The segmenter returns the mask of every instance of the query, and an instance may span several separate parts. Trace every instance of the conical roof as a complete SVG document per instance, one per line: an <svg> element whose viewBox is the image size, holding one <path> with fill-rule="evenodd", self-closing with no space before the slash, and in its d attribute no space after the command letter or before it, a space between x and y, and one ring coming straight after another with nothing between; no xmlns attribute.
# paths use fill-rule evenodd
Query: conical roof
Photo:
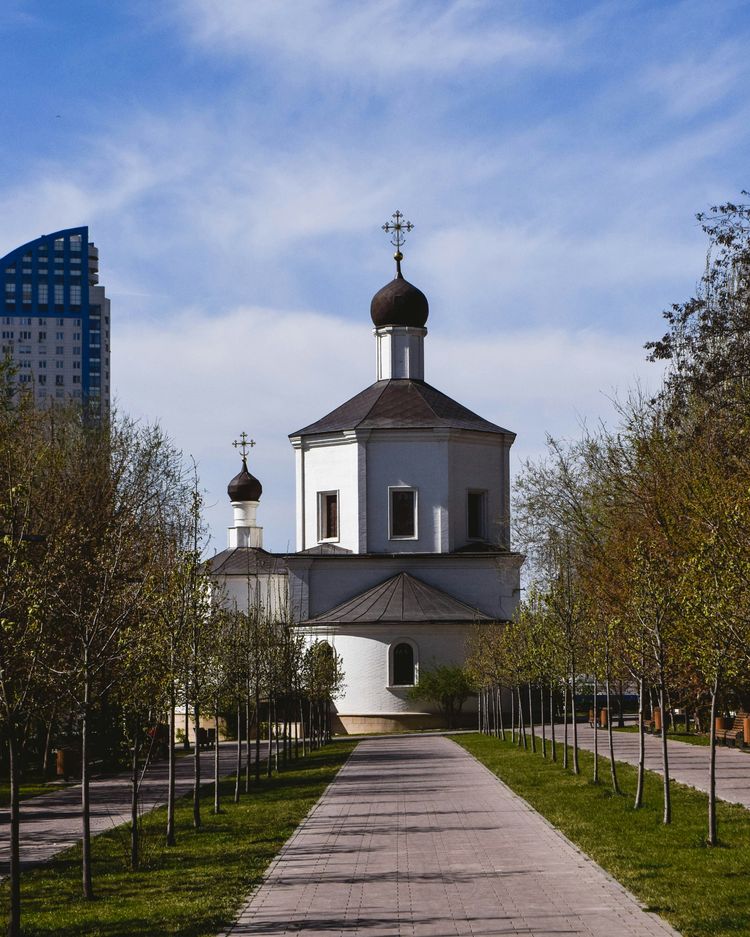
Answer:
<svg viewBox="0 0 750 937"><path fill-rule="evenodd" d="M311 619L310 623L352 623L397 622L401 623L426 622L457 622L490 620L487 615L440 590L407 573L402 572L380 584L348 600L342 604Z"/></svg>
<svg viewBox="0 0 750 937"><path fill-rule="evenodd" d="M389 379L376 382L320 419L289 435L292 437L346 431L356 429L393 429L450 428L504 435L512 439L516 434L483 418L425 382L411 379Z"/></svg>

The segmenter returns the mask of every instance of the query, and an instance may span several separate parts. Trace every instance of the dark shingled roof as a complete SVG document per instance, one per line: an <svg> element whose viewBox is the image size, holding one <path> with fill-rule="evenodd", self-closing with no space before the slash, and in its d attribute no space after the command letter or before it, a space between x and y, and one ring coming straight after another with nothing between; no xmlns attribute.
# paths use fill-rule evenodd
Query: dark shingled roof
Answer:
<svg viewBox="0 0 750 937"><path fill-rule="evenodd" d="M212 574L239 575L276 573L281 574L287 574L286 564L283 557L270 553L260 548L240 547L232 549L226 549L206 561Z"/></svg>
<svg viewBox="0 0 750 937"><path fill-rule="evenodd" d="M371 302L371 318L377 329L388 326L424 327L429 313L428 301L423 292L404 279L399 270L397 276L376 293Z"/></svg>
<svg viewBox="0 0 750 937"><path fill-rule="evenodd" d="M255 501L259 501L262 493L262 486L259 480L248 471L245 459L243 458L242 468L239 474L234 477L228 484L227 491L231 502Z"/></svg>
<svg viewBox="0 0 750 937"><path fill-rule="evenodd" d="M404 379L391 379L376 382L319 420L291 434L291 437L361 429L452 428L515 436L512 432L484 419L423 381Z"/></svg>
<svg viewBox="0 0 750 937"><path fill-rule="evenodd" d="M456 622L489 620L488 616L438 589L402 571L390 579L332 609L309 620L311 624L326 623L411 622Z"/></svg>

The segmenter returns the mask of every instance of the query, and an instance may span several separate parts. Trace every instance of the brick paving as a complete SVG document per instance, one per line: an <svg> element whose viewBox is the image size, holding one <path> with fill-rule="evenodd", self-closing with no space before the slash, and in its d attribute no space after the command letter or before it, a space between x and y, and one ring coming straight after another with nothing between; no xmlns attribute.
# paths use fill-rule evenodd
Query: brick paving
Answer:
<svg viewBox="0 0 750 937"><path fill-rule="evenodd" d="M750 808L750 753L722 746L716 746L716 790L718 798ZM670 777L676 781L707 793L710 748L669 739L668 750ZM615 760L638 765L638 734L614 731L613 735L615 754ZM645 767L649 770L662 774L661 738L647 735L645 739ZM594 730L587 724L578 724L579 746L593 752L594 742ZM597 730L599 737L599 755L608 756L608 739L606 730ZM556 725L557 740L562 739L562 726ZM572 734L569 728L569 743L572 743Z"/></svg>
<svg viewBox="0 0 750 937"><path fill-rule="evenodd" d="M52 793L48 793L21 801L21 859L23 868L46 862L56 854L80 841L80 810L81 788L79 783ZM92 781L90 788L91 800L91 828L94 836L130 820L131 785L127 773ZM167 763L163 761L151 765L141 787L142 812L147 812L165 803L167 796ZM176 759L176 796L184 795L192 789L194 765L194 757L190 755ZM0 875L7 875L9 858L9 842L8 809L0 811ZM220 744L220 769L222 776L234 773L236 754L235 743ZM213 751L202 751L201 770L204 783L208 783L213 776Z"/></svg>
<svg viewBox="0 0 750 937"><path fill-rule="evenodd" d="M657 916L643 910L634 898L458 745L442 737L383 737L361 742L339 775L283 849L225 937L302 934L314 937L361 934L370 937L455 937L489 935L612 937L674 937L678 933Z"/></svg>

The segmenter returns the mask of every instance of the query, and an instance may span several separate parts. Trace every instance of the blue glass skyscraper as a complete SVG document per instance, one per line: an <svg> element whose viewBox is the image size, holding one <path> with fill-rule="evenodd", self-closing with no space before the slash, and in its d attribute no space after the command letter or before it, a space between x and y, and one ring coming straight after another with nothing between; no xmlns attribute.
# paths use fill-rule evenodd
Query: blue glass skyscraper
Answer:
<svg viewBox="0 0 750 937"><path fill-rule="evenodd" d="M39 238L13 250L0 260L0 273L4 282L4 307L0 314L2 355L12 357L20 389L27 388L41 407L51 401L79 401L100 418L108 414L110 399L110 303L98 281L98 250L89 239L87 226L59 231Z"/></svg>

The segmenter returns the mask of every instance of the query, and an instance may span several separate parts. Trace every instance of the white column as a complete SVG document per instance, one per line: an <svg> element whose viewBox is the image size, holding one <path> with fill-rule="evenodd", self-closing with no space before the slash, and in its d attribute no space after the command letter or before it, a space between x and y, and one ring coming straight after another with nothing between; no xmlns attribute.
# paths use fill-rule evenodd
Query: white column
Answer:
<svg viewBox="0 0 750 937"><path fill-rule="evenodd" d="M263 548L263 529L256 524L256 514L259 502L255 501L243 501L241 502L232 502L234 517L234 526L228 529L228 545L230 549L241 547Z"/></svg>
<svg viewBox="0 0 750 937"><path fill-rule="evenodd" d="M425 328L394 326L387 326L373 330L376 340L377 380L402 379L424 380L424 338L428 332Z"/></svg>
<svg viewBox="0 0 750 937"><path fill-rule="evenodd" d="M295 453L296 512L296 548L298 552L304 550L307 545L305 541L306 534L305 515L306 506L305 501L305 451L301 437L294 437L290 440Z"/></svg>

